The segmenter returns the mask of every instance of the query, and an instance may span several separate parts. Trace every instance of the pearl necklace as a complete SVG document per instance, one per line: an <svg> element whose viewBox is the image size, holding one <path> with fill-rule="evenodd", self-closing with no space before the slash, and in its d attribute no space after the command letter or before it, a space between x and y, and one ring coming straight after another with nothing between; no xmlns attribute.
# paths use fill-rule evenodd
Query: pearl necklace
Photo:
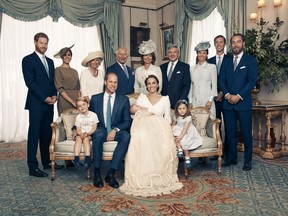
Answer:
<svg viewBox="0 0 288 216"><path fill-rule="evenodd" d="M92 75L92 76L97 77L98 75L98 69L96 69L96 72L93 72L90 67L88 69Z"/></svg>

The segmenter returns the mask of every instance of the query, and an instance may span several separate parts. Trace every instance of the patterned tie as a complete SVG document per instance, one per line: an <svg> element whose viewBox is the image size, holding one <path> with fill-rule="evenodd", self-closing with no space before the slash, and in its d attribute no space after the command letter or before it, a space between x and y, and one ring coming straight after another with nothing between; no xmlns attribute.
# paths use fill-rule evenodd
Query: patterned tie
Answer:
<svg viewBox="0 0 288 216"><path fill-rule="evenodd" d="M48 76L49 78L49 70L46 58L44 57L46 56L42 56L42 62L46 70Z"/></svg>
<svg viewBox="0 0 288 216"><path fill-rule="evenodd" d="M129 78L129 74L126 66L123 64L122 67L123 65L123 69L128 80Z"/></svg>
<svg viewBox="0 0 288 216"><path fill-rule="evenodd" d="M233 64L234 70L235 72L236 69L238 64L237 63L238 56L236 56L235 55Z"/></svg>
<svg viewBox="0 0 288 216"><path fill-rule="evenodd" d="M107 105L106 120L106 124L107 132L109 133L111 130L111 95L109 95L108 98Z"/></svg>
<svg viewBox="0 0 288 216"><path fill-rule="evenodd" d="M171 61L171 65L168 75L168 80L169 82L172 76L174 63L172 62Z"/></svg>
<svg viewBox="0 0 288 216"><path fill-rule="evenodd" d="M222 62L221 60L221 56L218 56L217 70L218 75L219 75Z"/></svg>

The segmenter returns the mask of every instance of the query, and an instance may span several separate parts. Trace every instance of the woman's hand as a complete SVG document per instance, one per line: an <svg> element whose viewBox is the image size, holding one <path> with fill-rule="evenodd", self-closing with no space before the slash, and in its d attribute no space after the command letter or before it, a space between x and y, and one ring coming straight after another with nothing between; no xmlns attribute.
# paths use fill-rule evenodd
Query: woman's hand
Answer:
<svg viewBox="0 0 288 216"><path fill-rule="evenodd" d="M207 102L205 106L206 108L210 109L212 105L212 102L208 101Z"/></svg>

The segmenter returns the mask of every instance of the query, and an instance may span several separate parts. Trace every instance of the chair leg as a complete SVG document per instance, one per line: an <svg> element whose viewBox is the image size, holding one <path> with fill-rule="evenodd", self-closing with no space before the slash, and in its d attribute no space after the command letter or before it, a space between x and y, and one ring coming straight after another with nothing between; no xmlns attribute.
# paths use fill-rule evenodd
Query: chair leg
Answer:
<svg viewBox="0 0 288 216"><path fill-rule="evenodd" d="M222 159L221 155L218 155L218 175L221 175L221 171Z"/></svg>
<svg viewBox="0 0 288 216"><path fill-rule="evenodd" d="M91 168L92 167L90 167L87 172L87 179L86 177L87 181L90 181L91 179L91 171L90 173Z"/></svg>
<svg viewBox="0 0 288 216"><path fill-rule="evenodd" d="M55 179L55 161L53 160L51 160L51 180L54 181Z"/></svg>
<svg viewBox="0 0 288 216"><path fill-rule="evenodd" d="M183 162L184 165L184 169L185 177L187 180L188 176L188 170L184 159L184 164Z"/></svg>

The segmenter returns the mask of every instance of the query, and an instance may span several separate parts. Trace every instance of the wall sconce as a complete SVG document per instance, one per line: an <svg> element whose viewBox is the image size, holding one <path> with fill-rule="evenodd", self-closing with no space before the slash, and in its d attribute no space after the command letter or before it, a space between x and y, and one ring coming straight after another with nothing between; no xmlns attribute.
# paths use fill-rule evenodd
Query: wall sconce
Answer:
<svg viewBox="0 0 288 216"><path fill-rule="evenodd" d="M250 13L250 20L255 22L257 19L257 14L258 16L257 12L254 12Z"/></svg>
<svg viewBox="0 0 288 216"><path fill-rule="evenodd" d="M274 0L274 7L277 7L282 5L282 0Z"/></svg>
<svg viewBox="0 0 288 216"><path fill-rule="evenodd" d="M266 7L265 6L265 0L258 0L258 8Z"/></svg>
<svg viewBox="0 0 288 216"><path fill-rule="evenodd" d="M276 22L278 18L279 21L279 6L283 5L282 4L282 0L274 0L274 7L276 7Z"/></svg>

